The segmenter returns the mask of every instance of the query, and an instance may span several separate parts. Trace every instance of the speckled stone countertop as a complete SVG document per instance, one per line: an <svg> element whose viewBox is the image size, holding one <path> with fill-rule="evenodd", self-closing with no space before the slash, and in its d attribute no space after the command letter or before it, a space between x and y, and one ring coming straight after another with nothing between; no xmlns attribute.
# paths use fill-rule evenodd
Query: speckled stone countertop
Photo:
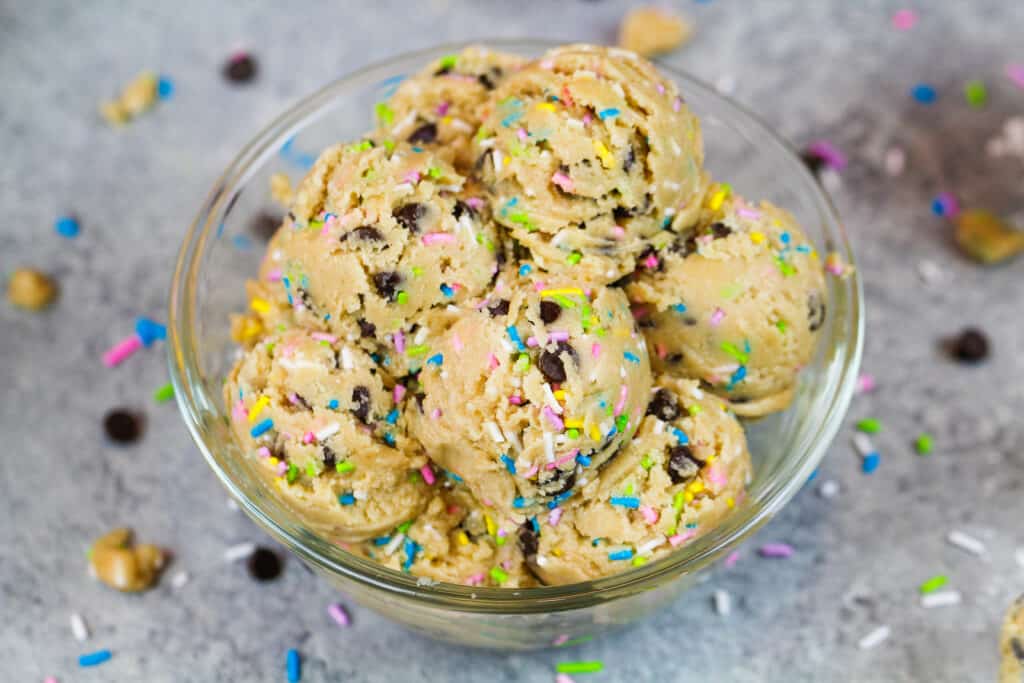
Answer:
<svg viewBox="0 0 1024 683"><path fill-rule="evenodd" d="M609 41L626 5L617 2L405 3L246 3L248 10L186 0L173 3L0 3L0 132L6 152L0 171L0 271L33 264L57 276L64 292L52 311L31 315L0 304L0 512L0 679L7 681L256 681L284 681L284 650L295 646L304 656L304 681L552 681L558 660L604 659L605 673L577 677L577 681L989 681L995 678L1000 617L1014 595L1024 591L1024 570L1013 557L1024 536L1024 261L989 269L967 262L952 245L950 223L932 214L931 199L942 191L1007 214L1024 209L1024 159L986 157L984 143L1024 109L1024 93L1004 73L1008 62L1023 62L1024 3L919 3L917 26L900 32L890 24L897 3L796 3L680 2L698 28L693 42L666 60L728 90L798 145L827 138L851 157L834 196L859 253L869 311L864 369L877 378L878 390L855 398L848 420L816 479L742 551L741 560L644 625L572 649L511 656L463 650L425 640L352 605L353 627L339 630L324 614L333 593L290 559L281 580L261 585L221 559L225 547L266 537L234 510L191 442L173 403L154 404L151 392L167 380L162 349L147 349L116 370L105 370L98 357L143 314L162 320L176 246L211 183L237 150L270 118L326 81L377 59L440 42L492 36ZM174 567L193 576L179 591L167 581L144 595L122 596L87 578L83 553L95 536L124 522L174 552ZM109 129L96 114L97 103L146 67L170 75L176 84L175 96L120 132ZM949 361L938 342L971 323L987 331L995 352L975 368ZM884 419L881 468L867 477L850 445L852 422L869 415ZM124 404L147 414L144 438L132 447L113 447L104 438L101 421L108 409ZM249 48L262 65L258 82L232 89L219 77L220 64L237 48ZM931 611L920 607L917 586L934 574L946 574L964 603ZM945 542L954 527L983 541L989 550L978 558ZM975 77L988 84L988 106L974 110L964 103L963 84ZM79 215L83 233L72 242L54 234L53 220L66 211ZM789 542L797 552L787 560L758 558L753 549L765 542ZM906 170L893 179L881 161L892 145L906 151ZM907 92L919 81L934 84L940 99L930 107L916 103ZM83 614L93 633L88 643L75 642L67 622L72 611ZM111 649L114 659L93 670L78 669L79 653ZM889 641L862 651L857 641L879 625L891 626ZM719 617L709 599L716 587L733 595L733 612ZM916 456L910 442L925 429L935 435L935 453ZM925 284L918 273L921 261L934 263L937 280ZM819 495L827 480L840 485L836 498Z"/></svg>

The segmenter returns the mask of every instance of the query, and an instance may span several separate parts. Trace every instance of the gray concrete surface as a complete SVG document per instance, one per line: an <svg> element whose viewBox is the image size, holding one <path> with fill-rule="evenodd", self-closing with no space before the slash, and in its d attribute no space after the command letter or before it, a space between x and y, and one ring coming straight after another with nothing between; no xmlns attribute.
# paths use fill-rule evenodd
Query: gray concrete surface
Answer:
<svg viewBox="0 0 1024 683"><path fill-rule="evenodd" d="M225 567L219 559L226 545L264 538L247 519L226 507L225 496L194 448L173 404L155 405L150 392L166 380L162 350L148 350L114 372L101 367L99 355L143 314L162 319L173 259L181 235L215 176L246 140L271 117L321 83L370 61L437 42L491 36L608 40L625 6L619 2L499 3L444 2L302 3L163 3L20 3L0 2L0 141L0 271L31 263L57 275L64 291L54 310L37 316L0 305L0 667L2 681L231 681L284 681L284 650L296 646L304 655L306 681L552 681L557 660L602 658L607 671L577 681L989 681L995 678L1000 615L1024 582L1013 552L1024 545L1024 262L987 270L967 262L954 250L948 223L930 213L930 199L943 189L1005 213L1024 209L1024 160L985 158L984 145L1007 117L1024 111L1024 94L1002 72L1007 61L1024 62L1020 41L1024 3L919 3L920 22L906 34L891 28L892 3L681 2L679 7L698 24L695 40L669 60L712 82L734 80L736 96L799 145L823 136L845 149L852 159L835 197L861 256L869 308L865 370L878 377L878 392L856 398L847 422L870 415L884 418L886 430L876 438L885 459L876 475L863 476L844 429L816 480L746 547L739 562L654 619L631 630L565 651L509 656L471 652L423 640L355 607L353 628L337 630L323 613L332 592L291 560L280 582L256 586L241 566ZM175 550L175 566L194 577L180 592L168 584L142 596L117 596L86 577L84 552L92 538L119 522ZM97 118L96 103L145 67L171 75L178 87L174 98L123 131L111 131ZM988 331L995 355L979 368L957 365L946 358L937 342L969 323ZM100 419L114 405L138 406L149 416L144 441L119 449L104 442ZM260 80L248 88L228 88L217 73L223 59L241 46L260 58ZM940 572L963 594L963 604L929 611L918 606L917 584ZM990 103L978 112L965 106L960 89L970 77L988 82ZM907 171L895 180L880 170L879 156L891 144L907 150ZM987 556L977 558L944 542L953 527L985 541ZM80 215L84 233L72 242L53 234L53 218L69 210ZM760 560L753 549L767 540L792 543L797 553L789 560ZM917 81L934 82L941 95L936 106L918 106L906 92ZM78 670L76 655L101 647L114 651L113 660L93 670ZM74 641L67 624L72 610L84 614L93 632L87 644ZM881 623L891 625L891 639L867 652L856 641ZM908 443L924 428L936 435L935 454L916 457ZM725 618L710 609L713 588L730 591L736 608ZM941 281L926 286L915 270L922 259L936 263ZM827 501L816 491L826 479L840 483L840 496Z"/></svg>

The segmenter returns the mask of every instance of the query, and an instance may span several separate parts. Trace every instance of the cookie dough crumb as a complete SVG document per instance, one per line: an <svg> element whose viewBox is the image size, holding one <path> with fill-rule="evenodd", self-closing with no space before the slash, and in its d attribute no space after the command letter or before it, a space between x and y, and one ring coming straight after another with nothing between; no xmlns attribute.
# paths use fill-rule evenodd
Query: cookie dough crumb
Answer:
<svg viewBox="0 0 1024 683"><path fill-rule="evenodd" d="M1024 231L1017 230L995 215L985 210L974 209L961 212L956 221L955 239L959 247L968 257L985 264L993 264L1008 260L1024 251Z"/></svg>
<svg viewBox="0 0 1024 683"><path fill-rule="evenodd" d="M102 117L111 125L120 126L150 109L159 97L160 80L156 74L146 70L140 74L123 89L116 100L102 102L99 107Z"/></svg>
<svg viewBox="0 0 1024 683"><path fill-rule="evenodd" d="M95 541L90 552L90 570L93 575L108 586L124 592L137 592L148 589L154 585L165 562L164 551L155 545L133 543L133 531L128 528L118 528L101 537Z"/></svg>
<svg viewBox="0 0 1024 683"><path fill-rule="evenodd" d="M671 51L681 46L691 38L693 31L692 25L683 18L662 8L648 6L634 9L627 14L620 27L618 44L622 47L646 57Z"/></svg>
<svg viewBox="0 0 1024 683"><path fill-rule="evenodd" d="M1019 683L1024 680L1024 595L1020 595L1014 602L1009 609L1003 626L1000 643L1001 661L999 683Z"/></svg>
<svg viewBox="0 0 1024 683"><path fill-rule="evenodd" d="M13 272L8 282L7 297L10 302L16 306L29 310L40 310L50 305L56 297L57 291L57 285L50 277L39 271L28 268L19 268Z"/></svg>
<svg viewBox="0 0 1024 683"><path fill-rule="evenodd" d="M281 172L272 175L270 179L270 190L273 200L283 206L289 206L293 197L293 189L291 181L288 175Z"/></svg>

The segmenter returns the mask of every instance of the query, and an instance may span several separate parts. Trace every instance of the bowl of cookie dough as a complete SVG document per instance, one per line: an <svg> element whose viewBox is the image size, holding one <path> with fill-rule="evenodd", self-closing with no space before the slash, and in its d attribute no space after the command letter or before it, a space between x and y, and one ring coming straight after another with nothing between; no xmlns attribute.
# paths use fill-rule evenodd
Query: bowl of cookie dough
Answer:
<svg viewBox="0 0 1024 683"><path fill-rule="evenodd" d="M839 427L854 391L864 335L862 293L849 240L826 194L789 145L748 112L692 76L614 49L523 41L436 47L381 62L334 81L297 104L254 137L216 181L181 246L170 296L169 361L179 408L202 455L228 492L258 525L349 598L429 637L470 646L522 651L557 645L633 623L678 598L778 512L810 478Z"/></svg>

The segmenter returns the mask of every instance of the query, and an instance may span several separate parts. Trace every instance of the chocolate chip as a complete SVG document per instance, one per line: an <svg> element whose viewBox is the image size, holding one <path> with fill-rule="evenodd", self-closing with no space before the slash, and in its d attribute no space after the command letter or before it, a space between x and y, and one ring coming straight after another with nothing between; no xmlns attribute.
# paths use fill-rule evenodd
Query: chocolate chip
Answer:
<svg viewBox="0 0 1024 683"><path fill-rule="evenodd" d="M437 126L433 123L426 123L412 132L406 141L412 144L422 143L427 144L434 142L437 136Z"/></svg>
<svg viewBox="0 0 1024 683"><path fill-rule="evenodd" d="M679 236L669 247L672 252L680 255L684 258L696 252L697 248L696 238L693 234L686 237Z"/></svg>
<svg viewBox="0 0 1024 683"><path fill-rule="evenodd" d="M805 151L800 156L801 159L813 175L817 175L825 165L825 161L822 157L815 153L810 151Z"/></svg>
<svg viewBox="0 0 1024 683"><path fill-rule="evenodd" d="M256 77L258 70L258 65L256 60L250 55L245 53L232 56L224 66L222 72L225 78L234 83L248 83Z"/></svg>
<svg viewBox="0 0 1024 683"><path fill-rule="evenodd" d="M433 75L436 77L446 75L451 72L451 66L444 66L435 71Z"/></svg>
<svg viewBox="0 0 1024 683"><path fill-rule="evenodd" d="M557 303L553 301L547 301L545 300L540 302L540 317L545 324L550 324L556 321L560 317L562 310L561 306Z"/></svg>
<svg viewBox="0 0 1024 683"><path fill-rule="evenodd" d="M374 274L372 278L377 293L384 299L391 300L394 296L397 288L402 281L402 277L398 273L391 271L385 271Z"/></svg>
<svg viewBox="0 0 1024 683"><path fill-rule="evenodd" d="M569 490L574 486L576 479L575 468L565 470L556 468L555 470L548 470L544 469L538 482L538 486L544 496L557 496Z"/></svg>
<svg viewBox="0 0 1024 683"><path fill-rule="evenodd" d="M627 273L627 274L609 283L608 287L616 287L620 288L623 287L631 282L633 278L633 273Z"/></svg>
<svg viewBox="0 0 1024 683"><path fill-rule="evenodd" d="M636 157L634 149L632 145L630 145L625 159L623 165L623 170L628 174L636 161Z"/></svg>
<svg viewBox="0 0 1024 683"><path fill-rule="evenodd" d="M656 321L652 318L648 317L644 317L636 320L636 324L638 329L653 329L657 327Z"/></svg>
<svg viewBox="0 0 1024 683"><path fill-rule="evenodd" d="M340 237L340 241L344 242L351 238L364 242L386 242L384 236L376 227L365 225L356 228Z"/></svg>
<svg viewBox="0 0 1024 683"><path fill-rule="evenodd" d="M502 299L487 308L491 317L504 316L508 314L510 307L510 302L506 299Z"/></svg>
<svg viewBox="0 0 1024 683"><path fill-rule="evenodd" d="M819 294L815 292L808 295L808 311L809 331L814 332L821 328L825 320L826 314L826 305Z"/></svg>
<svg viewBox="0 0 1024 683"><path fill-rule="evenodd" d="M517 536L518 544L524 556L528 557L536 555L539 549L539 536L528 519L519 527Z"/></svg>
<svg viewBox="0 0 1024 683"><path fill-rule="evenodd" d="M425 216L427 212L427 206L416 202L406 204L394 210L392 214L395 219L404 227L412 233L419 233L419 220Z"/></svg>
<svg viewBox="0 0 1024 683"><path fill-rule="evenodd" d="M351 411L355 417L365 424L369 424L369 419L371 407L371 399L369 389L364 386L356 386L352 393L352 402L356 405Z"/></svg>
<svg viewBox="0 0 1024 683"><path fill-rule="evenodd" d="M633 210L620 206L618 206L613 209L613 217L616 223L621 223L634 215Z"/></svg>
<svg viewBox="0 0 1024 683"><path fill-rule="evenodd" d="M104 419L104 427L107 435L113 442L124 444L132 443L139 439L143 430L143 420L141 416L126 409L116 409L109 412Z"/></svg>
<svg viewBox="0 0 1024 683"><path fill-rule="evenodd" d="M306 399L297 393L294 393L294 396L297 404L298 404L303 408L308 411L312 411L313 409Z"/></svg>
<svg viewBox="0 0 1024 683"><path fill-rule="evenodd" d="M247 562L247 568L250 575L253 579L262 582L270 581L279 577L283 569L281 558L273 551L264 547L257 547L249 556Z"/></svg>
<svg viewBox="0 0 1024 683"><path fill-rule="evenodd" d="M312 298L308 291L302 287L297 287L296 292L299 298L307 309L312 312L316 311L313 303Z"/></svg>
<svg viewBox="0 0 1024 683"><path fill-rule="evenodd" d="M714 239L719 239L727 237L733 233L732 228L721 222L715 222L709 228Z"/></svg>
<svg viewBox="0 0 1024 683"><path fill-rule="evenodd" d="M264 211L256 215L249 223L249 231L258 239L264 242L268 242L273 236L282 224L282 219L279 215Z"/></svg>
<svg viewBox="0 0 1024 683"><path fill-rule="evenodd" d="M554 350L547 350L543 351L537 361L538 367L549 383L561 383L565 381L567 377L564 365L561 356L563 354L569 355L578 365L578 356L574 348L565 342L558 342Z"/></svg>
<svg viewBox="0 0 1024 683"><path fill-rule="evenodd" d="M475 210L462 200L456 200L455 206L452 213L456 220L459 220L464 214L468 214L470 218L475 218L477 214Z"/></svg>
<svg viewBox="0 0 1024 683"><path fill-rule="evenodd" d="M360 332L362 338L372 338L375 336L376 328L374 324L362 318L358 318L357 322Z"/></svg>
<svg viewBox="0 0 1024 683"><path fill-rule="evenodd" d="M668 355L665 360L670 364L677 364L683 361L683 354L678 352L674 353Z"/></svg>
<svg viewBox="0 0 1024 683"><path fill-rule="evenodd" d="M1010 640L1011 648L1015 657L1021 662L1024 663L1024 642L1019 638L1015 637Z"/></svg>
<svg viewBox="0 0 1024 683"><path fill-rule="evenodd" d="M331 470L335 468L337 456L333 449L326 445L322 445L322 459L325 468Z"/></svg>
<svg viewBox="0 0 1024 683"><path fill-rule="evenodd" d="M495 84L491 79L488 74L480 74L477 78L478 82L487 90L491 90L495 89Z"/></svg>
<svg viewBox="0 0 1024 683"><path fill-rule="evenodd" d="M675 395L667 389L660 388L650 402L647 409L646 414L655 416L665 422L669 422L677 418L680 414L680 409Z"/></svg>
<svg viewBox="0 0 1024 683"><path fill-rule="evenodd" d="M700 469L700 465L694 457L692 450L687 445L676 445L670 451L667 471L673 484L679 484L687 481L696 476Z"/></svg>
<svg viewBox="0 0 1024 683"><path fill-rule="evenodd" d="M989 342L987 336L981 331L975 328L965 328L958 336L951 341L951 350L955 359L965 363L977 363L986 359L989 354Z"/></svg>

